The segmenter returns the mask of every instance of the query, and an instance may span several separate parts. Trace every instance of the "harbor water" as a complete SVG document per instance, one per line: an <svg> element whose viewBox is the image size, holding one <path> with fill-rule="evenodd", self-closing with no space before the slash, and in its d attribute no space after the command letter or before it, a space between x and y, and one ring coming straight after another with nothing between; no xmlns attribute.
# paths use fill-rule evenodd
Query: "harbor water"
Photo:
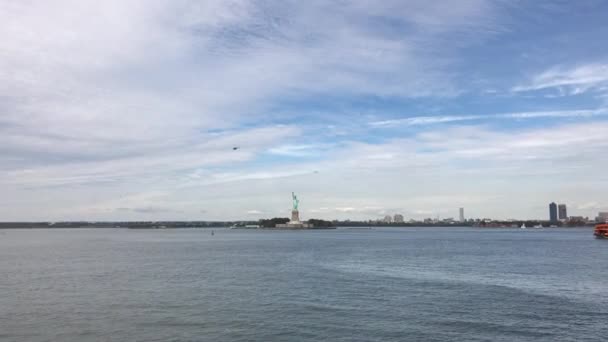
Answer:
<svg viewBox="0 0 608 342"><path fill-rule="evenodd" d="M334 230L285 231L213 229L177 229L140 230L120 229L9 229L0 231L0 341L467 341L604 341L608 324L608 240L594 240L591 228L550 229L398 228L351 229L341 228Z"/></svg>

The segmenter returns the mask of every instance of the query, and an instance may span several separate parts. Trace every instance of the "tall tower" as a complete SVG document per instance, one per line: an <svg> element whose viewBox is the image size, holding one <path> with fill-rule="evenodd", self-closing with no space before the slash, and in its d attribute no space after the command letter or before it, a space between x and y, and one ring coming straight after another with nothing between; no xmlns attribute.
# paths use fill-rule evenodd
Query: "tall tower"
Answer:
<svg viewBox="0 0 608 342"><path fill-rule="evenodd" d="M552 201L549 205L549 208L550 222L557 222L558 220L557 204L553 202Z"/></svg>
<svg viewBox="0 0 608 342"><path fill-rule="evenodd" d="M465 221L464 212L464 208L459 208L459 220L460 222L464 222Z"/></svg>
<svg viewBox="0 0 608 342"><path fill-rule="evenodd" d="M559 220L566 220L568 219L567 210L566 204L559 204L558 207L558 216Z"/></svg>

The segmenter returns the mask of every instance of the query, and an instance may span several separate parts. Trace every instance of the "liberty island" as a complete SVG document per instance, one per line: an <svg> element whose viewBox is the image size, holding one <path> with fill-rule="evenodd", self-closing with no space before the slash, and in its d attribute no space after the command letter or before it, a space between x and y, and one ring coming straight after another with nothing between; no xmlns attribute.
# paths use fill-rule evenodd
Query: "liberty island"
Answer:
<svg viewBox="0 0 608 342"><path fill-rule="evenodd" d="M275 228L282 229L305 229L312 228L312 225L308 223L300 221L299 210L299 200L293 191L292 193L292 198L293 204L291 213L291 217L290 221L284 224L277 224Z"/></svg>

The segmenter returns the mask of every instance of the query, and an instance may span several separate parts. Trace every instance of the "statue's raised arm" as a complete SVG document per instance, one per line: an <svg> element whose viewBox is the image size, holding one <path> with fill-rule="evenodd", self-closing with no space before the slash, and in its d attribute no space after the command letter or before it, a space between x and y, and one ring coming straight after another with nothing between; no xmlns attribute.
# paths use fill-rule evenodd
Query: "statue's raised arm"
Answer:
<svg viewBox="0 0 608 342"><path fill-rule="evenodd" d="M297 197L294 192L292 192L293 208L293 210L298 210L299 201Z"/></svg>

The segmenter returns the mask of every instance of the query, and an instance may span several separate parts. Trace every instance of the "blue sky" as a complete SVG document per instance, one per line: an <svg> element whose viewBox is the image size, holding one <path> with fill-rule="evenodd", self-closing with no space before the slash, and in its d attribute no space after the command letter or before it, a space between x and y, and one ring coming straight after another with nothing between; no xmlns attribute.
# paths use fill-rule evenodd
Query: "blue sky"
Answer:
<svg viewBox="0 0 608 342"><path fill-rule="evenodd" d="M0 220L146 220L179 219L228 220L288 215L291 191L299 193L303 218L374 219L401 212L406 218L455 217L463 206L467 217L547 218L549 202L567 203L570 215L593 216L606 209L608 126L608 4L604 1L306 1L65 1L0 1L0 157Z"/></svg>

